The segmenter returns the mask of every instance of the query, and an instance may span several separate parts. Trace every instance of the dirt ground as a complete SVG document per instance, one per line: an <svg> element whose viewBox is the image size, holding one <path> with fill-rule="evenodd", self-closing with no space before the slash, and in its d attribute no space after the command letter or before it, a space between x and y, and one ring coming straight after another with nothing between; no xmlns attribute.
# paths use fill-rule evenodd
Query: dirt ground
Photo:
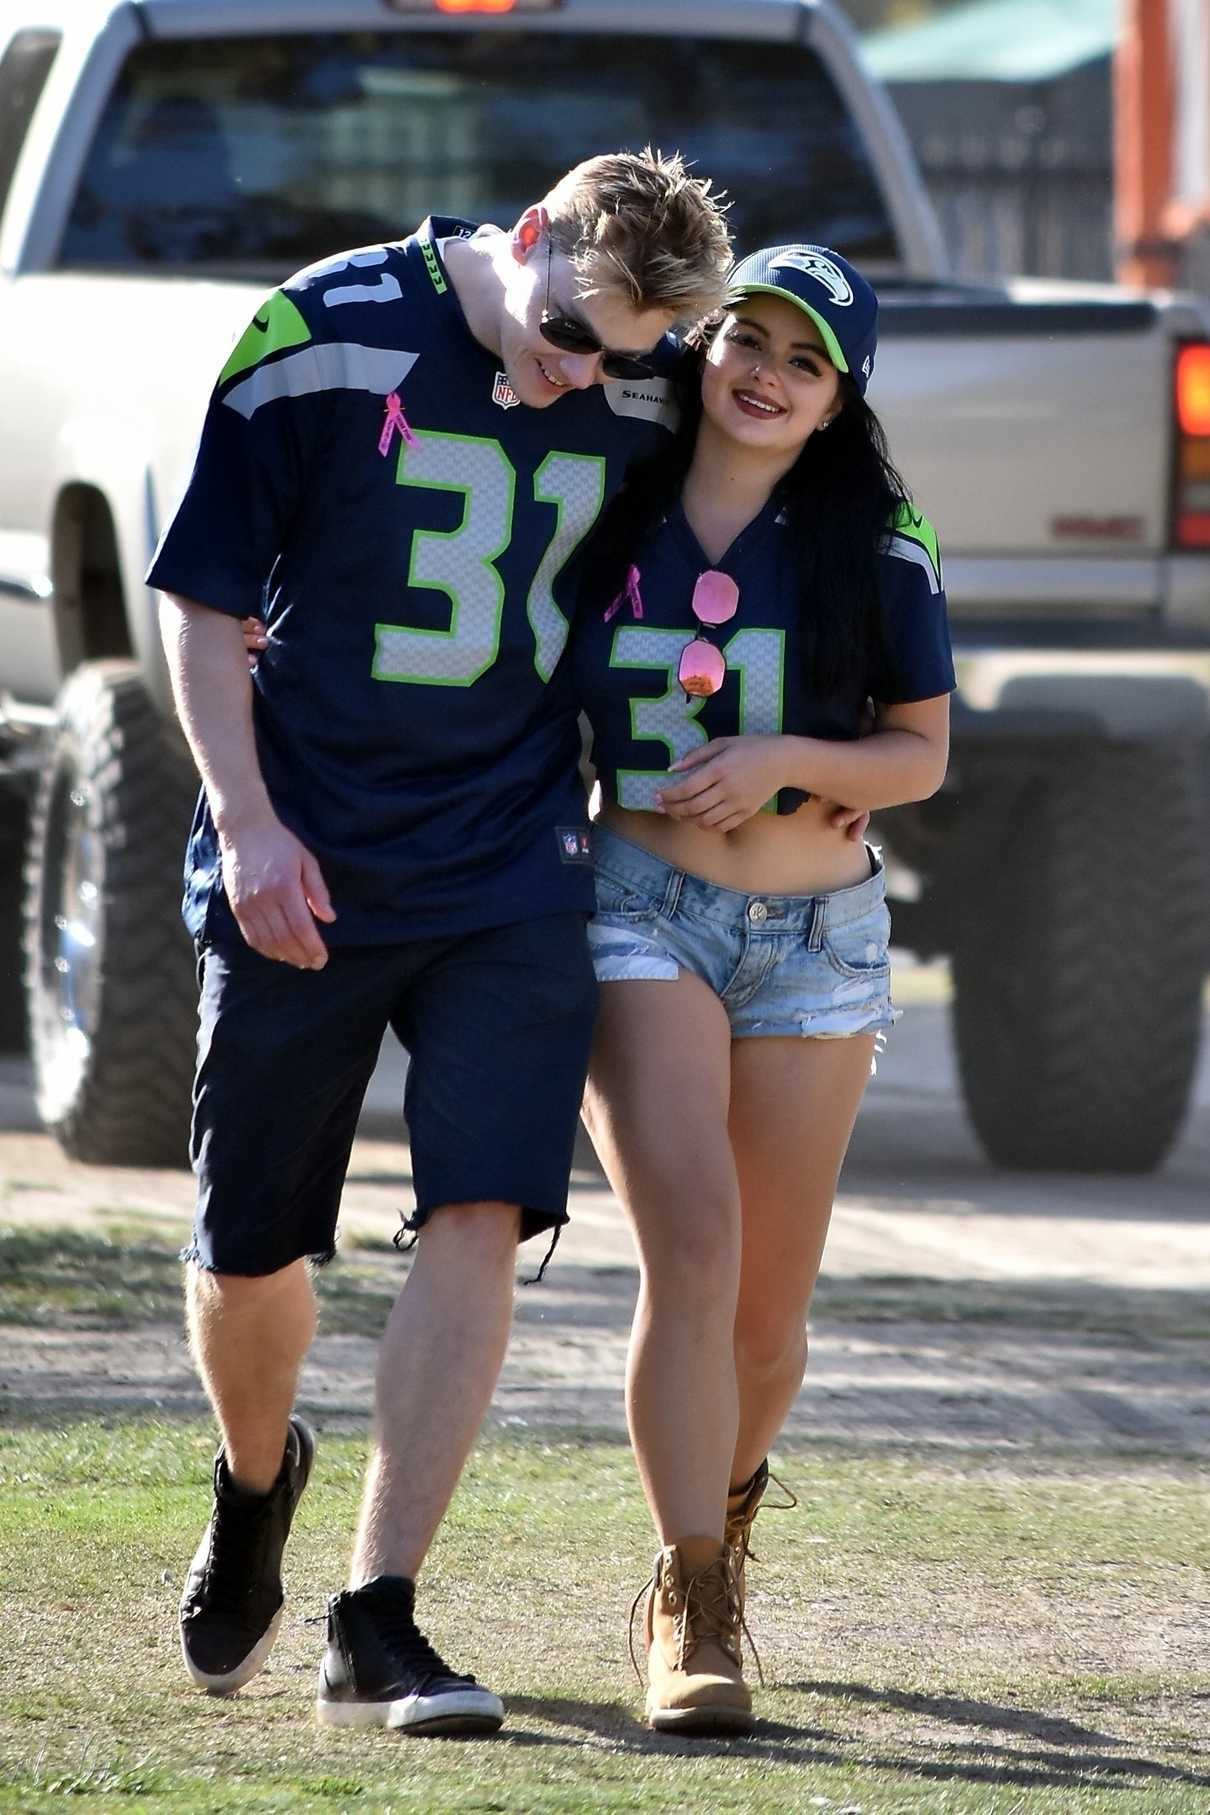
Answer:
<svg viewBox="0 0 1210 1815"><path fill-rule="evenodd" d="M967 1446L1002 1451L1008 1467L1041 1453L1112 1452L1183 1463L1206 1457L1210 1427L1210 1056L1182 1140L1159 1175L1135 1178L996 1173L981 1159L957 1099L944 1003L911 1001L866 1100L844 1177L814 1317L808 1381L790 1430L887 1446ZM544 1285L518 1289L516 1330L492 1416L503 1423L621 1427L623 1356L635 1285L630 1243L618 1210L585 1142L574 1182L572 1219ZM27 1065L0 1060L0 1223L130 1231L140 1224L185 1239L192 1185L187 1174L89 1168L70 1163L37 1127ZM98 1331L0 1324L0 1406L36 1403L54 1409L201 1411L203 1405L177 1327ZM379 1066L354 1154L341 1222L345 1241L388 1237L410 1204L408 1149L393 1136L403 1068L397 1054ZM302 1398L321 1419L364 1418L370 1399L374 1347L367 1337L321 1333L306 1370ZM399 1276L406 1262L384 1249L383 1272ZM518 1277L535 1270L525 1250Z"/></svg>

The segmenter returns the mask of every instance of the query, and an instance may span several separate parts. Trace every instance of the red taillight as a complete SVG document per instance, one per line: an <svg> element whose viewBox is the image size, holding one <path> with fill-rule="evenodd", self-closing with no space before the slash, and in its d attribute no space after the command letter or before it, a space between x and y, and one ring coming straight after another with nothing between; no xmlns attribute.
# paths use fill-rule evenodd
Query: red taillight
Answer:
<svg viewBox="0 0 1210 1815"><path fill-rule="evenodd" d="M559 9L564 0L384 0L385 5L392 10L407 14L438 13L459 16L498 16L516 12L547 12Z"/></svg>
<svg viewBox="0 0 1210 1815"><path fill-rule="evenodd" d="M1179 348L1175 367L1174 396L1177 436L1175 454L1173 533L1177 548L1210 549L1210 343L1192 343Z"/></svg>
<svg viewBox="0 0 1210 1815"><path fill-rule="evenodd" d="M1210 436L1210 344L1183 346L1178 356L1176 375L1176 396L1179 428L1183 436Z"/></svg>

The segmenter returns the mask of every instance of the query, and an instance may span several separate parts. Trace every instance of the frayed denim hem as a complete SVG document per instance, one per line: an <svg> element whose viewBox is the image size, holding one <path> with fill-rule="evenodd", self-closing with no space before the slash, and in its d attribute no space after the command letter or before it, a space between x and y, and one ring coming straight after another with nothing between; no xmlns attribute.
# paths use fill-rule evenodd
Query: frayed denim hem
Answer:
<svg viewBox="0 0 1210 1815"><path fill-rule="evenodd" d="M303 1259L316 1269L324 1268L332 1262L336 1255L336 1245L331 1245L325 1250L299 1256L293 1256L276 1266L250 1271L222 1267L209 1260L205 1259L194 1242L179 1250L179 1258L183 1264L195 1266L198 1270L212 1275L249 1278L268 1277L290 1265L297 1259Z"/></svg>
<svg viewBox="0 0 1210 1815"><path fill-rule="evenodd" d="M401 1225L392 1238L393 1245L400 1253L409 1253L415 1248L422 1230L431 1219L432 1211L416 1209L410 1217L402 1218ZM519 1282L526 1285L543 1283L545 1272L554 1254L563 1230L571 1219L565 1214L551 1228L551 1240L536 1274ZM532 1238L522 1229L518 1242ZM532 1234L541 1233L535 1229Z"/></svg>

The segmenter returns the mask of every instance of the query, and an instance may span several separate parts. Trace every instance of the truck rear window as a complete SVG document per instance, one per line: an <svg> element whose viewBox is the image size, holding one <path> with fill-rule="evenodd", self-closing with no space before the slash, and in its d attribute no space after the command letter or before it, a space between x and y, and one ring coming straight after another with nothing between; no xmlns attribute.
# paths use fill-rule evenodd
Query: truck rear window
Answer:
<svg viewBox="0 0 1210 1815"><path fill-rule="evenodd" d="M60 263L68 267L253 272L276 279L341 248L404 236L430 211L508 225L570 165L594 152L652 144L680 150L733 196L732 226L741 249L800 237L823 241L871 264L896 262L894 234L859 136L824 67L802 47L728 40L487 32L473 34L363 33L149 42L132 52L97 130L62 244Z"/></svg>

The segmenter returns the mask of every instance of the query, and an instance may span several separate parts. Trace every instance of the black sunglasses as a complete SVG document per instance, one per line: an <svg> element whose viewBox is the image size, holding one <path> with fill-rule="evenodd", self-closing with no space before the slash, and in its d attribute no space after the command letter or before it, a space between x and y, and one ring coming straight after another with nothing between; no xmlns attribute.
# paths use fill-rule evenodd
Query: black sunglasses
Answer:
<svg viewBox="0 0 1210 1815"><path fill-rule="evenodd" d="M552 257L552 238L548 231L548 255L546 303L540 318L539 328L544 339L561 351L582 355L600 355L602 370L606 376L616 379L645 379L654 375L655 366L648 360L607 350L586 325L571 316L552 314L550 308L550 292Z"/></svg>

